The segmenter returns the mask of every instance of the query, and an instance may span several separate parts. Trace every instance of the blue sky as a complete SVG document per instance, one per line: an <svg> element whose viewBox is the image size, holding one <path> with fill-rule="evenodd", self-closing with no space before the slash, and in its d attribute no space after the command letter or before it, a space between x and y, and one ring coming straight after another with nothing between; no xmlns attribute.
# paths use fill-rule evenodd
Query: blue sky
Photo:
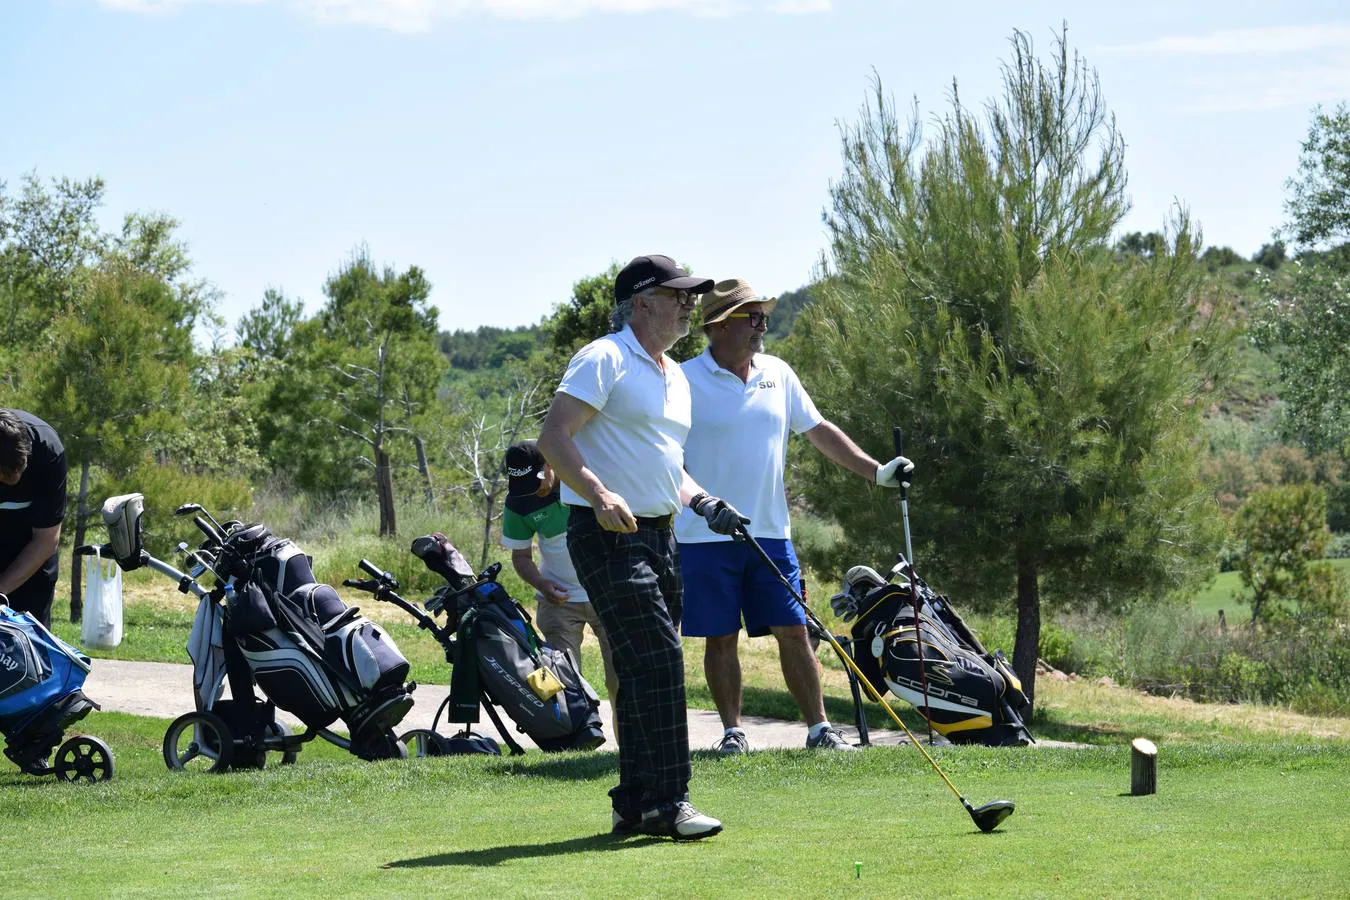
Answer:
<svg viewBox="0 0 1350 900"><path fill-rule="evenodd" d="M1350 98L1350 9L1333 2L927 3L832 0L27 0L0 4L0 177L13 189L24 173L106 179L108 228L132 210L164 211L179 219L198 274L222 290L219 310L231 324L274 286L318 309L324 280L362 243L381 264L427 271L443 329L534 324L569 294L573 281L644 252L669 253L710 277L743 277L767 295L809 282L827 241L820 215L840 169L838 122L856 121L874 71L903 107L915 96L925 117L944 111L953 77L967 103L995 95L1013 28L1027 29L1043 52L1064 19L1073 45L1095 66L1124 138L1133 206L1127 230L1158 230L1176 201L1187 204L1207 240L1251 255L1281 221L1285 179L1294 174L1313 105Z"/></svg>

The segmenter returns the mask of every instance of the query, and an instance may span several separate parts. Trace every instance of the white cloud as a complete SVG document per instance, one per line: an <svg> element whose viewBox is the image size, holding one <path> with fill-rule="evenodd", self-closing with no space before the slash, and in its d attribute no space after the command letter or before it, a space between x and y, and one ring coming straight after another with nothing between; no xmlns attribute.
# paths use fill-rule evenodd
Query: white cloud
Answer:
<svg viewBox="0 0 1350 900"><path fill-rule="evenodd" d="M146 14L151 14L167 12L179 7L194 5L217 4L259 5L270 0L97 0L99 5L113 10Z"/></svg>
<svg viewBox="0 0 1350 900"><path fill-rule="evenodd" d="M1350 95L1350 54L1337 55L1323 63L1275 70L1257 70L1193 80L1188 88L1186 101L1176 107L1179 111L1204 113L1269 110L1291 107L1310 107L1317 104L1334 104Z"/></svg>
<svg viewBox="0 0 1350 900"><path fill-rule="evenodd" d="M1289 25L1222 30L1196 36L1172 35L1132 44L1100 47L1101 53L1155 57L1159 68L1172 59L1178 68L1170 109L1185 113L1218 113L1268 110L1332 102L1350 95L1350 23L1329 23L1317 25Z"/></svg>
<svg viewBox="0 0 1350 900"><path fill-rule="evenodd" d="M768 5L768 11L775 13L789 15L811 14L831 11L831 0L780 0Z"/></svg>
<svg viewBox="0 0 1350 900"><path fill-rule="evenodd" d="M426 32L439 22L472 16L512 19L568 19L594 14L636 14L656 12L674 12L700 16L722 16L751 11L796 15L830 11L831 0L97 0L103 7L135 13L156 13L201 3L242 3L282 2L319 21L368 26L402 32Z"/></svg>
<svg viewBox="0 0 1350 900"><path fill-rule="evenodd" d="M1201 36L1169 36L1135 44L1101 47L1104 52L1151 54L1175 56L1212 56L1298 53L1332 49L1350 50L1350 24L1322 24L1222 30Z"/></svg>

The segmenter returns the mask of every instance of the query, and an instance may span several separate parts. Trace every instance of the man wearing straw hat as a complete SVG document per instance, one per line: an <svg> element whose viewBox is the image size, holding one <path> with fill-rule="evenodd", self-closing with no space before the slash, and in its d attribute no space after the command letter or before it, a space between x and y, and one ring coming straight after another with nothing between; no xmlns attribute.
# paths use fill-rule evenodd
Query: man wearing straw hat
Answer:
<svg viewBox="0 0 1350 900"><path fill-rule="evenodd" d="M710 344L701 355L682 364L692 396L692 424L685 446L685 468L700 484L750 517L749 531L800 593L800 568L792 545L784 481L788 434L803 434L828 459L882 487L898 488L914 465L902 456L881 465L820 414L789 364L763 352L763 337L776 301L758 296L744 279L727 279L701 297L702 323ZM784 678L808 726L806 747L825 750L854 750L826 718L819 671L802 609L747 545L710 530L702 519L685 510L677 517L676 531L686 592L683 635L705 637L704 673L726 731L714 748L722 754L744 753L750 748L741 724L742 685L737 642L743 619L748 636L775 635Z"/></svg>

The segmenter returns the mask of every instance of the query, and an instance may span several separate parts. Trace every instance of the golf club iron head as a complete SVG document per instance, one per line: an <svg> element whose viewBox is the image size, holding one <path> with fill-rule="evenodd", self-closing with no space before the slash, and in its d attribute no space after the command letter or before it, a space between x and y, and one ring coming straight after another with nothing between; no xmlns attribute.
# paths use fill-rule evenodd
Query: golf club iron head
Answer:
<svg viewBox="0 0 1350 900"><path fill-rule="evenodd" d="M1001 823L1015 811L1014 801L1004 800L993 801L978 807L972 807L969 802L962 798L962 802L976 825L982 832L987 833L994 831Z"/></svg>

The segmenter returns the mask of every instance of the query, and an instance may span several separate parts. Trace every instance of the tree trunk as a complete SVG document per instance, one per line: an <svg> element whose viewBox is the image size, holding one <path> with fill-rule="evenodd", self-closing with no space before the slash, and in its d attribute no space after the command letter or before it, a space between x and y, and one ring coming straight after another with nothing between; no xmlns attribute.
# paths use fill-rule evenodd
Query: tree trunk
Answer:
<svg viewBox="0 0 1350 900"><path fill-rule="evenodd" d="M428 504L432 511L436 511L434 488L423 441L420 436L414 435L414 443L416 451L418 468L424 483L424 493Z"/></svg>
<svg viewBox="0 0 1350 900"><path fill-rule="evenodd" d="M75 519L74 547L80 547L85 543L87 511L86 507L88 491L90 463L84 459L81 463L80 485L77 500L77 511ZM70 577L70 621L75 624L82 620L82 558L72 554Z"/></svg>
<svg viewBox="0 0 1350 900"><path fill-rule="evenodd" d="M480 571L487 566L488 555L491 547L491 541L493 517L493 512L495 504L495 496L488 493L485 497L485 507L483 540L479 566Z"/></svg>
<svg viewBox="0 0 1350 900"><path fill-rule="evenodd" d="M1017 557L1018 581L1017 608L1018 614L1015 638L1013 664L1014 672L1020 680L1028 701L1034 704L1034 690L1039 648L1040 614L1038 576L1035 564L1020 550Z"/></svg>
<svg viewBox="0 0 1350 900"><path fill-rule="evenodd" d="M397 534L396 517L393 494L392 474L389 456L383 449L377 449L375 453L376 465L377 492L379 508L379 536L392 536Z"/></svg>

